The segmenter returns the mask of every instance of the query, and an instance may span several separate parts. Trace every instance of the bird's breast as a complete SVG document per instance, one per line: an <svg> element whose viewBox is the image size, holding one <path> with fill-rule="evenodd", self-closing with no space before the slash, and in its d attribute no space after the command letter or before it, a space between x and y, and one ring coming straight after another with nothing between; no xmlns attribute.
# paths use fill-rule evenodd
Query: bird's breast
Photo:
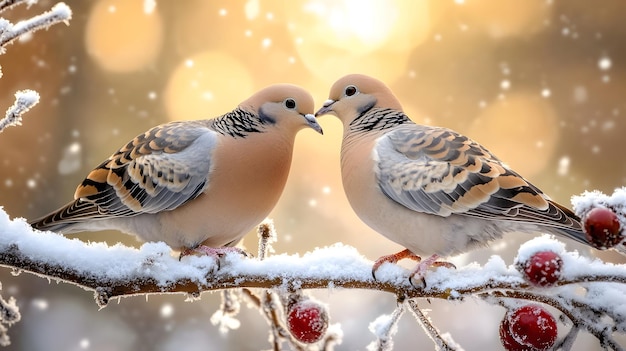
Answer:
<svg viewBox="0 0 626 351"><path fill-rule="evenodd" d="M341 162L342 177L345 193L354 211L363 222L380 234L420 255L431 255L436 253L445 256L462 252L469 246L478 245L496 236L498 232L491 230L490 223L481 219L471 220L457 216L444 217L416 212L404 206L385 195L379 187L376 172L377 166L374 155L374 149L376 145L376 139L358 138L345 139L342 145Z"/></svg>
<svg viewBox="0 0 626 351"><path fill-rule="evenodd" d="M257 138L250 140L241 140L237 143L225 143L217 148L213 156L213 165L208 176L208 185L200 196L177 209L161 215L164 230L176 234L182 240L188 241L187 245L201 243L208 246L218 247L240 238L269 215L281 195L287 179L292 157L291 146L283 142L268 143L267 138Z"/></svg>
<svg viewBox="0 0 626 351"><path fill-rule="evenodd" d="M362 137L360 138L344 138L341 151L341 170L343 186L346 196L357 215L367 223L372 211L376 211L375 206L369 206L370 203L379 201L382 194L377 184L375 170L375 164L373 156L373 148L375 144L375 139Z"/></svg>

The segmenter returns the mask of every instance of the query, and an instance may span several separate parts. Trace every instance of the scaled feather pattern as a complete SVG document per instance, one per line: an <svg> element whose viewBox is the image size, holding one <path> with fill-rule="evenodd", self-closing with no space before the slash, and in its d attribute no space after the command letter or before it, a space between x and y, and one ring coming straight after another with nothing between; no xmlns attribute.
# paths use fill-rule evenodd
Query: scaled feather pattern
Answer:
<svg viewBox="0 0 626 351"><path fill-rule="evenodd" d="M579 217L569 209L555 202L480 144L450 129L416 124L403 111L401 103L384 83L371 77L355 74L340 78L331 88L329 98L315 115L332 114L342 121L344 128L341 156L342 177L346 195L357 215L376 231L406 248L415 255L427 255L432 258L426 263L432 263L438 258L462 253L502 237L504 233L515 231L528 232L541 232L559 235L587 244ZM382 262L391 262L411 255L404 253L382 257L375 266L375 270Z"/></svg>
<svg viewBox="0 0 626 351"><path fill-rule="evenodd" d="M77 188L72 202L46 216L30 222L35 229L67 233L113 229L137 236L141 241L163 241L176 250L194 249L200 246L215 248L234 245L269 214L279 199L288 177L296 132L308 127L323 133L313 114L313 99L308 92L294 85L277 84L259 91L230 112L212 119L173 122L157 126L134 138L90 172Z"/></svg>

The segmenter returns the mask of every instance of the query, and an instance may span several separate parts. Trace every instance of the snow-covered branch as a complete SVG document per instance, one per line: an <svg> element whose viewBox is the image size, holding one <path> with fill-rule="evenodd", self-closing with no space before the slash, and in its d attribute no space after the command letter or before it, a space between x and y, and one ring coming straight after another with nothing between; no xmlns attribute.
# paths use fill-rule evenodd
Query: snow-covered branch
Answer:
<svg viewBox="0 0 626 351"><path fill-rule="evenodd" d="M10 126L16 126L21 124L22 115L32 108L32 107L38 103L40 98L38 93L32 90L23 90L15 93L15 101L13 105L7 110L4 118L0 120L0 133L5 129Z"/></svg>
<svg viewBox="0 0 626 351"><path fill-rule="evenodd" d="M36 2L36 0L35 1L31 0L4 0L0 1L0 13L10 9L18 5L26 3L29 6Z"/></svg>
<svg viewBox="0 0 626 351"><path fill-rule="evenodd" d="M51 26L58 23L68 23L72 15L71 9L65 3L57 3L52 9L44 13L19 22L14 24L4 18L0 17L0 54L5 53L5 47L19 37L27 34L31 34L41 29L47 29ZM27 90L16 91L14 104L7 110L4 118L0 120L0 133L9 126L21 125L22 115L39 102L39 94L32 90ZM37 2L36 0L0 0L0 14L20 4L25 4L29 6ZM0 70L0 77L2 76Z"/></svg>
<svg viewBox="0 0 626 351"><path fill-rule="evenodd" d="M66 4L61 2L56 4L48 11L41 14L13 24L4 19L3 18L0 24L0 47L3 48L10 43L21 36L28 33L33 33L42 29L46 29L55 24L62 23L69 24L72 14L71 9ZM14 5L18 3L17 1L13 2L5 1L4 3L10 3ZM26 1L26 3L32 3L32 1ZM4 5L0 2L0 6Z"/></svg>
<svg viewBox="0 0 626 351"><path fill-rule="evenodd" d="M416 319L420 325L435 344L436 350L447 351L459 351L463 349L460 346L456 344L449 334L440 332L432 323L431 321L422 309L420 309L415 299L412 299L407 301L408 306Z"/></svg>
<svg viewBox="0 0 626 351"><path fill-rule="evenodd" d="M7 346L11 343L7 332L8 331L7 327L17 322L21 319L21 315L17 306L17 303L15 299L11 297L8 301L0 296L0 346ZM1 283L0 285L0 291L1 289Z"/></svg>
<svg viewBox="0 0 626 351"><path fill-rule="evenodd" d="M111 246L101 243L85 243L49 232L34 232L23 219L10 219L4 211L0 211L0 265L16 270L75 284L94 293L98 304L104 307L111 298L140 294L181 293L196 297L203 291L243 288L269 288L259 297L247 291L248 297L254 299L270 320L280 315L278 296L273 296L271 292L285 292L289 294L306 289L334 289L339 288L376 290L395 294L400 301L406 301L412 312L437 343L445 349L454 349L454 343L448 335L439 333L417 306L416 298L435 298L449 300L477 298L509 308L511 304L502 300L532 300L553 306L561 311L577 329L588 331L611 349L622 350L611 334L626 332L626 308L617 310L614 306L626 306L626 266L588 259L575 252L566 252L562 244L549 237L541 237L530 241L520 249L521 254L537 247L558 251L563 263L562 275L554 287L539 288L528 282L514 264L508 266L499 256L493 256L484 266L472 264L456 269L440 268L426 275L427 288L416 288L409 282L407 269L386 263L379 270L375 281L371 274L372 262L366 259L353 248L340 244L314 250L301 256L284 254L267 256L267 241L262 246L263 259L245 257L232 252L223 257L219 270L213 258L202 256L187 256L179 260L164 243L147 243L136 249L119 245ZM223 315L233 320L238 308L232 309L232 296L225 301ZM284 329L281 323L275 331L277 337L284 337ZM259 230L262 243L269 237L266 230ZM577 286L585 287L587 294L581 295Z"/></svg>
<svg viewBox="0 0 626 351"><path fill-rule="evenodd" d="M397 325L400 318L404 312L404 302L399 301L398 305L391 315L381 315L369 325L369 330L377 336L377 340L368 345L368 351L389 351L393 349L393 337L397 332Z"/></svg>

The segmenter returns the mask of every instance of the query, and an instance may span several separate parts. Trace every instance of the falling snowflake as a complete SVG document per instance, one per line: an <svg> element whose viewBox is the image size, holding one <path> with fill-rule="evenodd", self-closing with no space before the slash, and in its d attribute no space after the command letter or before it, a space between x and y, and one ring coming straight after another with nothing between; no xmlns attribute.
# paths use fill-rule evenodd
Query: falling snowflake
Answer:
<svg viewBox="0 0 626 351"><path fill-rule="evenodd" d="M605 71L611 68L612 64L612 62L610 58L607 57L603 57L599 59L598 64L598 68L601 70Z"/></svg>

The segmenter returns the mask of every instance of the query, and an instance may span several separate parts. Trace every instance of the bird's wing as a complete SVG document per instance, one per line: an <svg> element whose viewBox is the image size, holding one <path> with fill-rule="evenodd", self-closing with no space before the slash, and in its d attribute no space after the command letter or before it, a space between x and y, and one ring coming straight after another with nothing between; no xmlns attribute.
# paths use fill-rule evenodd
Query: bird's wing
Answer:
<svg viewBox="0 0 626 351"><path fill-rule="evenodd" d="M208 184L208 178L212 163L212 155L217 143L218 134L212 130L202 121L174 122L158 126L135 138L88 174L84 181L76 188L75 199L95 204L100 215L84 213L83 216L101 217L112 216L131 216L142 213L154 213L174 209L199 195Z"/></svg>
<svg viewBox="0 0 626 351"><path fill-rule="evenodd" d="M508 167L482 146L466 137L448 129L410 124L403 124L386 133L376 141L374 153L378 186L392 200L415 211L443 216L454 214L464 215L494 220L504 219L556 227L580 228L572 212L553 202L537 188Z"/></svg>

